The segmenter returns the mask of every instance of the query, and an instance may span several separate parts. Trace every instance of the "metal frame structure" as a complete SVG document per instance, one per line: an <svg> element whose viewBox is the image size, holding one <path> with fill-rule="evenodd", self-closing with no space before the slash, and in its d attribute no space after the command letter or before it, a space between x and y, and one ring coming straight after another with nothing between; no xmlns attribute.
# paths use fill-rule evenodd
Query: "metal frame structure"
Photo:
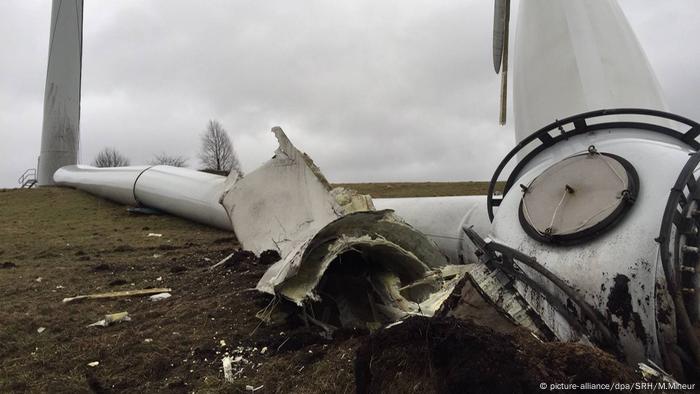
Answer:
<svg viewBox="0 0 700 394"><path fill-rule="evenodd" d="M558 120L536 131L516 145L503 159L492 176L487 193L487 207L489 219L493 222L494 214L494 208L500 205L502 198L495 197L496 185L504 169L518 153L527 148L533 148L524 158L520 160L508 177L503 190L504 197L516 181L524 168L538 154L551 146L575 136L600 130L608 130L628 128L633 128L655 132L675 138L688 145L695 150L700 150L700 143L696 139L700 133L700 124L689 119L681 116L662 111L636 108L618 108L592 111ZM595 123L589 123L594 119L613 115L644 115L674 121L691 127L685 131L675 130L669 127L644 122L622 121ZM541 143L538 145L532 145L537 142Z"/></svg>
<svg viewBox="0 0 700 394"><path fill-rule="evenodd" d="M590 339L596 338L600 346L619 355L621 351L620 345L604 322L604 317L582 298L577 291L533 258L517 250L491 240L485 240L478 233L471 229L465 228L462 230L478 248L478 253L484 262L493 264L509 276L542 293L545 297L566 320L571 326L576 328L581 332L586 332ZM565 304L547 289L539 284L523 272L516 263L522 264L534 270L565 294L576 306L578 310L572 309L573 305ZM585 327L578 318L579 315L583 320L591 323L594 328L593 332Z"/></svg>
<svg viewBox="0 0 700 394"><path fill-rule="evenodd" d="M696 365L700 367L700 341L694 331L688 309L694 309L696 314L698 308L697 301L693 302L694 294L694 287L689 301L684 294L684 284L692 285L692 278L695 274L698 257L698 230L700 226L700 217L697 208L697 204L700 199L700 178L694 174L700 162L700 151L691 156L683 168L670 192L662 220L659 236L656 240L660 245L660 255L666 280L666 285L674 305L679 327L679 336L684 339L690 350ZM695 264L691 265L689 259L684 258L690 254L694 255L692 260Z"/></svg>

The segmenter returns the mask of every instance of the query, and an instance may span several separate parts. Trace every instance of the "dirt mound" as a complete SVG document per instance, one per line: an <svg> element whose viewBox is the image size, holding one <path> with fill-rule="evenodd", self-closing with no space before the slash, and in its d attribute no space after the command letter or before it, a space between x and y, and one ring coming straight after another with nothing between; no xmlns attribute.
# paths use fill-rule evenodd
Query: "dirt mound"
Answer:
<svg viewBox="0 0 700 394"><path fill-rule="evenodd" d="M233 269L233 271L243 271L250 270L254 266L258 264L258 257L252 252L247 250L239 249L234 251L231 257L224 263L224 267L229 269Z"/></svg>
<svg viewBox="0 0 700 394"><path fill-rule="evenodd" d="M270 265L280 260L281 257L280 257L279 253L275 250L266 250L261 253L259 259L260 264L266 265Z"/></svg>
<svg viewBox="0 0 700 394"><path fill-rule="evenodd" d="M582 345L569 343L543 343L524 332L509 334L499 333L483 326L449 317L431 319L415 317L367 338L357 351L355 374L358 393L391 392L453 393L522 393L539 392L541 383L590 383L635 382L640 380L639 376L630 368L618 362L611 356L599 350Z"/></svg>

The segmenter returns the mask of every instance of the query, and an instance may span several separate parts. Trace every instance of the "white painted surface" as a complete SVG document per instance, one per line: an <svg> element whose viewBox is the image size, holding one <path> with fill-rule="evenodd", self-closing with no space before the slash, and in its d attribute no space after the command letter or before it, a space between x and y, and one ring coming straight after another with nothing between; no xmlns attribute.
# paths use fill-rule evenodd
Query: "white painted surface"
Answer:
<svg viewBox="0 0 700 394"><path fill-rule="evenodd" d="M134 197L133 187L139 174L150 167L147 166L115 167L113 168L100 168L83 165L72 165L59 168L54 175L53 180L57 185L68 186L76 188L106 199L114 201L122 204L134 206L138 204Z"/></svg>
<svg viewBox="0 0 700 394"><path fill-rule="evenodd" d="M636 107L662 110L666 107L655 75L636 37L617 2L613 0L566 0L527 0L520 3L515 40L514 69L514 105L516 141L520 141L539 129L559 119L589 111L606 108Z"/></svg>
<svg viewBox="0 0 700 394"><path fill-rule="evenodd" d="M139 204L191 220L227 230L232 230L231 225L225 210L219 203L219 198L223 192L226 182L225 177L189 169L166 166L140 166L105 168L77 165L73 165L60 168L53 177L57 185L70 186L122 204L135 206Z"/></svg>
<svg viewBox="0 0 700 394"><path fill-rule="evenodd" d="M232 230L231 223L224 208L219 202L225 186L226 181L225 177L184 168L158 165L150 168L139 177L134 189L135 198L142 204L146 206L156 208L174 215L227 230Z"/></svg>
<svg viewBox="0 0 700 394"><path fill-rule="evenodd" d="M277 250L283 259L327 224L341 216L342 210L330 193L329 189L310 168L303 155L288 139L280 127L276 127L272 130L280 144L272 159L234 183L226 190L221 200L229 215L238 239L243 247L258 254L266 250Z"/></svg>
<svg viewBox="0 0 700 394"><path fill-rule="evenodd" d="M463 227L474 226L474 230L482 236L486 236L491 226L487 213L485 196L451 196L447 197L391 198L373 199L374 204L377 209L392 209L409 224L435 242L443 253L447 256L450 263L457 264L464 262L475 262L474 247L463 231Z"/></svg>
<svg viewBox="0 0 700 394"><path fill-rule="evenodd" d="M79 147L80 99L82 43L83 0L53 0L50 34L49 55L45 91L41 149L38 170L38 180L40 185L53 184L52 177L55 171L65 165L77 164L77 155Z"/></svg>
<svg viewBox="0 0 700 394"><path fill-rule="evenodd" d="M635 167L640 179L640 189L636 202L620 222L608 231L590 240L576 246L559 246L538 242L526 234L519 222L518 215L522 193L517 187L508 192L495 214L490 236L493 240L507 245L533 257L556 275L579 291L586 301L600 311L603 316L609 316L608 305L610 293L615 284L614 278L618 275L628 277L632 311L639 314L646 337L646 345L635 335L634 322L630 320L626 327L617 315L611 317L620 327L619 334L621 343L630 363L642 362L648 358L661 363L657 339L655 286L659 276L658 245L654 240L658 235L664 208L670 191L691 150L682 143L662 142L651 137L651 132L640 130L621 130L613 133L591 133L575 137L542 153L545 159L521 174L516 184L527 184L551 165L570 155L584 152L591 143L601 152L610 153L623 157ZM560 319L536 293L522 293L562 340L577 339L564 330ZM523 267L524 271L556 293L556 289L527 267Z"/></svg>

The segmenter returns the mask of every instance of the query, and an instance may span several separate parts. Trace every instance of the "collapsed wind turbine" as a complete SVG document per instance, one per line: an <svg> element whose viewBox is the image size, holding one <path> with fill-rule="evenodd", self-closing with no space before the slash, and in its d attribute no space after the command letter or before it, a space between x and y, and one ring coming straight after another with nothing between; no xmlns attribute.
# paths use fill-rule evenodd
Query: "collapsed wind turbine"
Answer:
<svg viewBox="0 0 700 394"><path fill-rule="evenodd" d="M308 156L297 150L280 129L273 130L280 144L272 159L244 178L225 178L167 166L100 169L81 166L66 166L55 172L54 181L124 203L141 204L215 226L234 229L243 246L259 252L269 248L279 251L282 259L262 276L257 289L298 305L301 312L327 330L339 325L373 327L414 314L431 315L464 276L503 314L542 337L601 346L632 365L650 360L682 379L695 373L700 362L700 344L692 326L700 323L700 278L697 273L700 251L700 188L696 170L700 160L699 123L662 111L665 106L653 72L622 11L614 0L584 1L529 0L520 4L515 45L514 100L516 146L494 171L487 196L436 198L374 199L340 190L334 191ZM501 73L500 121L504 124L507 85L509 0L497 0L494 9L494 68ZM330 318L321 322L312 311L321 308ZM505 178L503 195L495 193L497 182Z"/></svg>

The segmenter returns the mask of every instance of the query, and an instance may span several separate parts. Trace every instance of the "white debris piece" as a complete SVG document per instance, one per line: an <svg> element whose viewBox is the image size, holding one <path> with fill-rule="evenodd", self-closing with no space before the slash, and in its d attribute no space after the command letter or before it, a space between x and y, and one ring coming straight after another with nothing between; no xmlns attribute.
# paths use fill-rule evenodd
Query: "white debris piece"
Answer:
<svg viewBox="0 0 700 394"><path fill-rule="evenodd" d="M224 376L225 381L231 384L234 380L231 358L229 356L225 356L222 360Z"/></svg>
<svg viewBox="0 0 700 394"><path fill-rule="evenodd" d="M432 316L466 272L465 266L450 265L435 243L407 224L390 210L375 211L371 198L346 189L331 191L331 187L319 169L307 155L297 149L278 126L272 130L280 144L273 158L246 176L229 183L221 200L230 218L237 237L244 248L259 254L266 250L277 250L282 258L267 270L256 286L256 290L288 299L300 307L326 297L337 304L338 318L343 326L375 328L413 314ZM313 313L304 314L305 319L324 328L328 332L336 328L315 318ZM257 316L268 321L274 308L266 308ZM344 274L327 268L341 264L349 268Z"/></svg>
<svg viewBox="0 0 700 394"><path fill-rule="evenodd" d="M119 323L129 321L131 321L131 319L127 312L118 312L120 313L109 314L105 315L103 319L89 325L86 327L106 327L110 325L115 323Z"/></svg>
<svg viewBox="0 0 700 394"><path fill-rule="evenodd" d="M92 361L94 362L89 362L87 365L90 367L95 367L99 365L99 362L97 361Z"/></svg>
<svg viewBox="0 0 700 394"><path fill-rule="evenodd" d="M42 333L44 332L46 328L44 327L40 327L37 329L37 333L41 334Z"/></svg>
<svg viewBox="0 0 700 394"><path fill-rule="evenodd" d="M171 297L171 294L166 292L162 293L160 293L152 295L149 298L150 301L159 301L167 299Z"/></svg>
<svg viewBox="0 0 700 394"><path fill-rule="evenodd" d="M320 300L324 294L337 304L339 314L338 318L343 326L374 328L411 315L432 316L448 296L467 270L466 265L449 265L446 258L430 240L409 226L389 210L379 211L355 212L340 218L322 229L297 252L273 265L265 274L258 284L258 290L266 292L270 290L300 306ZM327 274L328 268L333 264L352 264L367 275L355 277L340 275L334 272ZM351 296L358 293L371 295L373 301L367 314L356 312L365 306L368 299ZM320 325L329 331L334 328L308 316L310 322ZM371 317L370 321L359 317L363 315Z"/></svg>
<svg viewBox="0 0 700 394"><path fill-rule="evenodd" d="M264 354L266 353L268 349L267 347L263 347L260 351L260 354Z"/></svg>
<svg viewBox="0 0 700 394"><path fill-rule="evenodd" d="M341 216L342 209L330 194L330 185L309 157L295 147L280 127L274 127L272 131L278 140L279 146L271 160L232 184L225 191L221 200L228 213L237 237L244 248L258 254L266 250L277 250L282 257L301 247L303 242L327 224Z"/></svg>
<svg viewBox="0 0 700 394"><path fill-rule="evenodd" d="M213 269L224 264L225 263L232 257L233 257L234 253L231 253L218 262L210 267L210 269Z"/></svg>
<svg viewBox="0 0 700 394"><path fill-rule="evenodd" d="M162 234L158 233L150 233L146 236L151 237L162 237Z"/></svg>
<svg viewBox="0 0 700 394"><path fill-rule="evenodd" d="M145 340L144 338L144 343L149 343L153 342L153 339L151 338L146 338Z"/></svg>
<svg viewBox="0 0 700 394"><path fill-rule="evenodd" d="M359 194L357 191L340 187L336 187L330 191L330 194L343 209L345 213L376 210L371 197L368 195Z"/></svg>

